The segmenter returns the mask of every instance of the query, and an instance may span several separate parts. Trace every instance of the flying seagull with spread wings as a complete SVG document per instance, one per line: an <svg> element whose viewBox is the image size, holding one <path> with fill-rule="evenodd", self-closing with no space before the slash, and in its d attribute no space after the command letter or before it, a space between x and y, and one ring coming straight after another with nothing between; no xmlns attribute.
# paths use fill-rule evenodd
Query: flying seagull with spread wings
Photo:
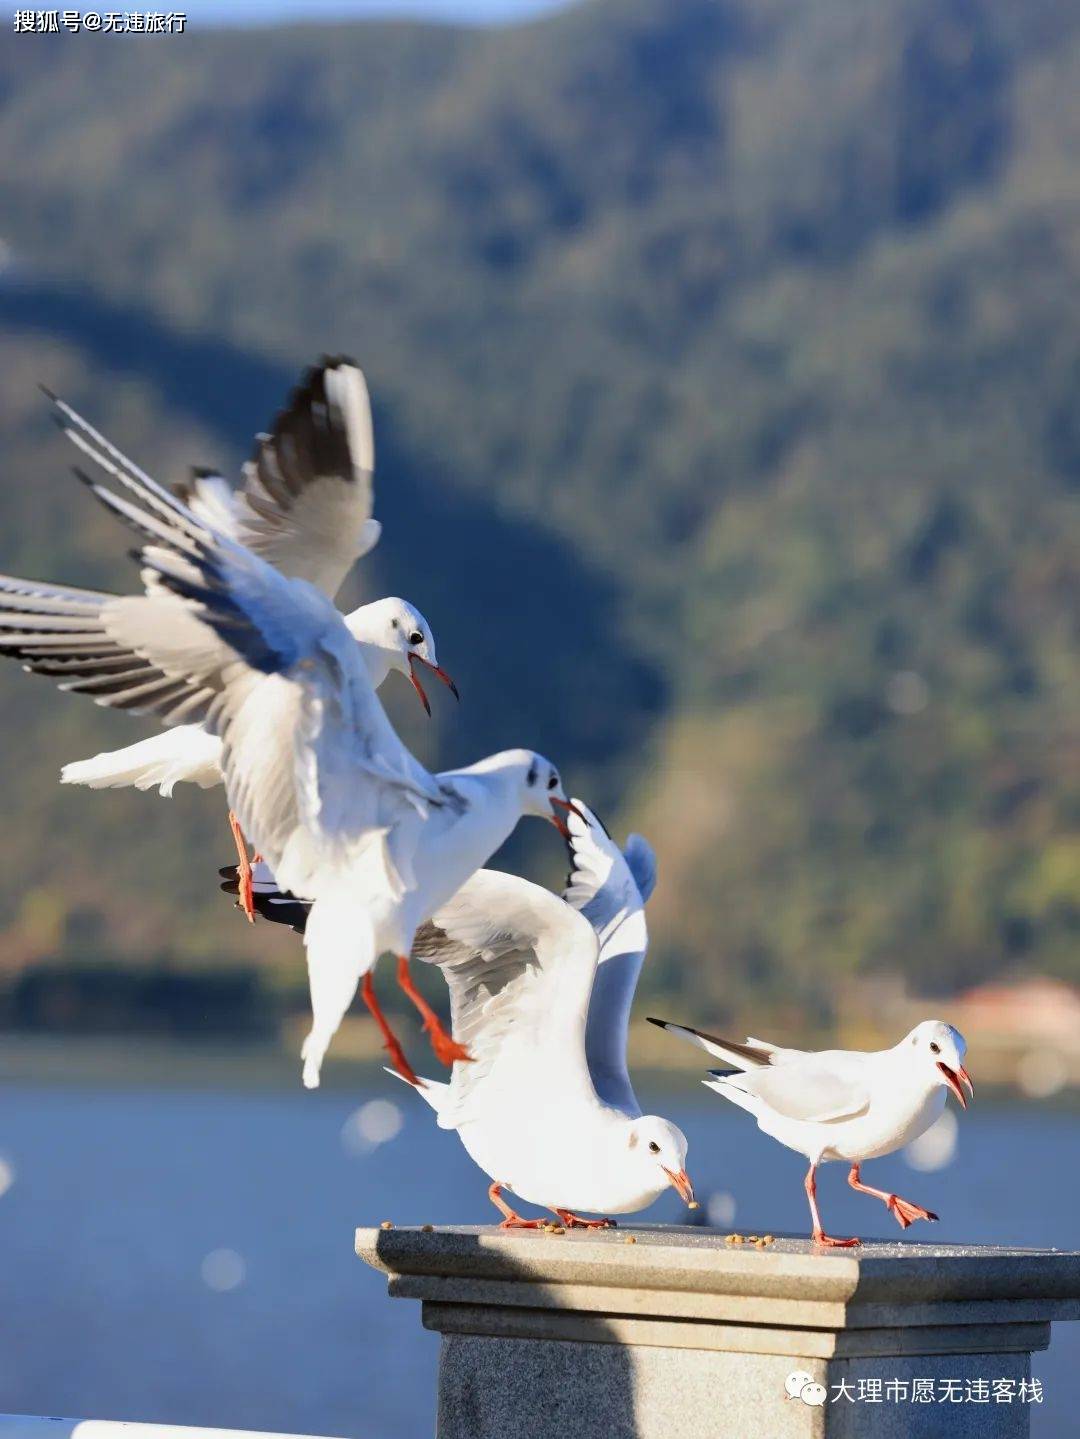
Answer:
<svg viewBox="0 0 1080 1439"><path fill-rule="evenodd" d="M963 1063L967 1045L957 1030L940 1021L924 1020L891 1049L874 1052L839 1050L813 1052L783 1048L750 1037L742 1044L659 1019L649 1021L724 1060L726 1069L712 1071L704 1084L756 1117L759 1129L810 1160L804 1185L813 1221L812 1240L825 1246L849 1247L860 1242L857 1238L834 1239L823 1231L816 1200L816 1169L822 1162L839 1160L851 1163L848 1180L853 1189L882 1200L903 1229L918 1219L936 1221L937 1215L894 1194L862 1184L860 1163L891 1153L916 1139L940 1117L949 1091L967 1108L963 1085L973 1096L973 1085Z"/></svg>
<svg viewBox="0 0 1080 1439"><path fill-rule="evenodd" d="M138 713L153 714L166 723L198 723L221 740L221 761L229 803L240 824L286 888L313 901L305 936L314 1019L303 1052L305 1085L317 1086L322 1058L362 979L365 1000L384 1029L393 1061L412 1082L415 1076L374 1000L369 974L380 953L399 955L399 977L408 990L408 957L415 929L491 856L525 813L542 815L566 829L560 815L571 808L554 767L531 751L508 751L443 777L428 773L402 744L379 703L357 642L331 600L304 577L287 577L258 554L216 529L85 426L81 446L116 482L118 491L82 476L102 505L142 536L136 555L147 592L120 597L18 579L1 579L0 650L64 682L75 674L84 690ZM466 1058L429 1011L424 1020L440 1058Z"/></svg>
<svg viewBox="0 0 1080 1439"><path fill-rule="evenodd" d="M454 1038L468 1048L473 1062L455 1065L450 1084L423 1079L415 1087L436 1112L441 1127L456 1129L466 1150L491 1180L489 1195L504 1217L504 1227L537 1227L545 1221L523 1219L501 1198L504 1188L554 1212L569 1226L602 1227L611 1220L582 1219L578 1209L606 1215L632 1213L650 1204L670 1185L692 1204L692 1189L685 1168L686 1140L679 1130L661 1117L643 1116L627 1072L626 1047L629 1012L648 943L644 909L655 882L655 855L645 839L633 834L622 852L594 815L576 798L566 820L572 869L562 899L514 875L484 870L477 873L417 932L412 957L438 964L449 984ZM261 913L304 932L309 906L275 890L264 873L256 877L255 902ZM235 878L224 886L235 893Z"/></svg>
<svg viewBox="0 0 1080 1439"><path fill-rule="evenodd" d="M304 373L268 432L257 436L238 491L217 473L200 469L176 492L196 517L261 556L286 576L304 579L333 598L357 559L371 551L382 529L373 516L374 437L367 385L359 367L343 357L326 357ZM222 783L221 739L199 724L181 724L128 746L64 765L61 781L97 789L135 786L169 796L178 782L192 782L204 789ZM431 708L420 675L426 669L458 694L452 678L438 663L432 630L420 611L406 601L392 596L359 607L345 616L376 690L394 670L409 678L428 714ZM54 399L62 426L75 445L91 455L124 463L123 458L70 407ZM122 701L96 670L67 673L61 687L91 693L98 703L119 706ZM235 815L229 814L242 872L240 901L249 919L253 918L247 845Z"/></svg>

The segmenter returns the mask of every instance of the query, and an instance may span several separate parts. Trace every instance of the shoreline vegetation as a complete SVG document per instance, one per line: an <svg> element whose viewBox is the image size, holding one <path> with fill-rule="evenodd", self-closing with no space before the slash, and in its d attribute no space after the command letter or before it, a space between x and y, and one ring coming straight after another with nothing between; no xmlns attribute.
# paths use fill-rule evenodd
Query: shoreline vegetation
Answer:
<svg viewBox="0 0 1080 1439"><path fill-rule="evenodd" d="M285 1016L278 1028L259 1033L227 1033L209 1027L177 1034L120 1031L89 1034L0 1029L0 1085L90 1083L104 1086L197 1089L298 1088L299 1049L308 1022L301 1014ZM977 1050L979 1098L1038 1100L1080 1109L1080 1062L1066 1057L1047 1078L1030 1068L1030 1049L988 1040ZM664 1088L676 1082L681 1088L704 1071L702 1056L670 1042L641 1017L632 1025L629 1042L631 1064L645 1087ZM345 1019L326 1080L333 1091L381 1081L384 1058L375 1029L362 1015ZM892 1040L869 1028L799 1038L803 1046L817 1049L833 1043L871 1048L884 1047ZM435 1062L420 1054L421 1035L409 1037L429 1069ZM774 1026L769 1032L786 1039Z"/></svg>

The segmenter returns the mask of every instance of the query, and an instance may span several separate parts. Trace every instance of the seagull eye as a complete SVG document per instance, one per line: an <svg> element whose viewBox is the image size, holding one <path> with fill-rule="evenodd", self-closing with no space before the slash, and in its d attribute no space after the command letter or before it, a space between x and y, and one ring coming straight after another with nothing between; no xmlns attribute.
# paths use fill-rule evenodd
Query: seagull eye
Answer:
<svg viewBox="0 0 1080 1439"><path fill-rule="evenodd" d="M656 1154L660 1153L660 1147L658 1143L650 1140L649 1147L650 1152Z"/></svg>
<svg viewBox="0 0 1080 1439"><path fill-rule="evenodd" d="M936 1055L940 1053L940 1047L937 1043L932 1041L929 1046L932 1053Z"/></svg>
<svg viewBox="0 0 1080 1439"><path fill-rule="evenodd" d="M549 790L553 790L558 787L559 781L558 775L553 773L550 777L547 786Z"/></svg>
<svg viewBox="0 0 1080 1439"><path fill-rule="evenodd" d="M409 634L408 638L410 645L420 645L425 640L423 635L419 630L414 630Z"/></svg>

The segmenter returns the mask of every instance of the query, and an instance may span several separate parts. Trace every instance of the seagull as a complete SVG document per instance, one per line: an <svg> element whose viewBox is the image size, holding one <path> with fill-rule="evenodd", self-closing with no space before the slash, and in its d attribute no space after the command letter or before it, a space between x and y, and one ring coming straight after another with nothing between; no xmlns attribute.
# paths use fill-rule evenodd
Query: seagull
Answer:
<svg viewBox="0 0 1080 1439"><path fill-rule="evenodd" d="M833 1238L823 1231L816 1201L816 1169L824 1161L851 1162L848 1181L853 1189L881 1200L904 1230L917 1219L936 1221L936 1214L891 1193L861 1183L861 1163L901 1149L922 1134L940 1117L950 1091L966 1110L965 1085L972 1098L975 1090L963 1062L968 1046L956 1028L937 1020L922 1021L891 1049L874 1052L839 1050L812 1052L780 1047L750 1037L742 1044L652 1017L649 1021L718 1057L735 1070L712 1071L704 1084L755 1116L760 1129L810 1161L805 1186L813 1223L812 1241L825 1246L848 1247L859 1244L859 1238Z"/></svg>
<svg viewBox="0 0 1080 1439"><path fill-rule="evenodd" d="M450 985L454 1036L469 1046L472 1063L455 1065L450 1084L422 1078L413 1084L447 1129L456 1129L467 1152L492 1181L488 1193L506 1228L537 1228L549 1221L523 1218L501 1197L505 1189L556 1214L567 1227L606 1228L612 1219L582 1219L578 1209L610 1216L644 1209L671 1185L693 1206L693 1190L685 1169L686 1139L672 1123L656 1116L643 1116L626 1069L627 1019L647 945L644 905L655 884L655 855L642 836L632 835L622 852L580 798L565 818L572 867L562 899L518 876L479 870L416 934L412 957L438 964ZM304 932L308 906L274 889L263 872L257 879L255 901L261 913Z"/></svg>
<svg viewBox="0 0 1080 1439"><path fill-rule="evenodd" d="M380 704L356 640L330 599L306 578L285 576L266 559L206 522L83 423L81 446L126 494L81 475L98 501L143 537L136 556L147 592L119 597L25 580L0 580L6 601L0 625L0 649L56 677L76 672L96 696L108 692L114 704L164 720L199 724L222 741L221 758L229 807L285 889L313 900L305 935L314 1022L302 1049L304 1085L317 1087L322 1059L362 979L364 999L381 1028L393 1063L411 1083L416 1077L376 1002L370 972L380 953L398 954L398 981L421 1011L437 1056L445 1062L468 1059L411 985L408 957L416 928L486 862L525 814L540 815L565 830L562 814L572 809L553 764L531 751L509 750L444 776L431 775L402 744Z"/></svg>
<svg viewBox="0 0 1080 1439"><path fill-rule="evenodd" d="M70 762L62 767L61 782L96 789L134 787L142 791L156 786L161 796L170 798L177 783L190 782L205 790L223 783L222 740L201 725L178 725L118 750L102 752L86 760ZM362 606L342 617L357 643L373 687L378 690L390 672L402 673L412 681L429 716L430 704L415 671L417 663L429 667L457 696L456 684L436 660L434 640L429 625L417 609L402 598L390 597ZM233 811L228 816L238 854L240 874L239 902L247 918L253 921L255 912L251 896L251 867L246 840ZM83 679L71 678L70 672L60 688L88 692L102 704L114 703L111 692L94 692ZM0 612L5 606L5 596L0 592ZM100 595L102 602L113 596Z"/></svg>
<svg viewBox="0 0 1080 1439"><path fill-rule="evenodd" d="M214 470L199 469L175 492L197 518L266 559L284 575L305 579L333 598L356 560L372 550L382 530L373 516L374 439L368 390L361 368L343 357L326 357L304 373L268 432L257 435L252 457L243 468L243 488L236 491ZM60 782L93 788L158 787L160 795L170 796L177 782L193 782L203 789L222 783L221 740L198 725L179 725L132 745L63 766ZM392 596L353 610L344 620L361 649L374 688L378 689L392 669L408 677L429 716L432 709L418 672L429 670L458 697L455 682L438 663L431 628L415 606ZM65 432L78 448L122 461L122 457L71 408L51 395ZM241 906L252 921L249 851L235 814L229 817L242 871ZM119 703L97 672L88 679L80 674L61 686L92 693L102 705Z"/></svg>

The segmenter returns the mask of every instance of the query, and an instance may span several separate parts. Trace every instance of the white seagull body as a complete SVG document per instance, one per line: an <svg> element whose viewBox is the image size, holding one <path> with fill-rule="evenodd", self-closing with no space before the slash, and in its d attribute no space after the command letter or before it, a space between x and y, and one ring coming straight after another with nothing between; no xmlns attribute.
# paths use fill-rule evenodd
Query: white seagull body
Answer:
<svg viewBox="0 0 1080 1439"><path fill-rule="evenodd" d="M387 947L396 950L405 969L415 926L495 850L524 812L553 818L568 805L553 767L528 751L511 751L444 780L427 772L400 742L379 702L359 645L330 599L305 578L288 578L266 560L209 525L114 449L65 406L60 408L84 450L135 498L91 484L100 502L144 536L140 560L147 593L122 598L36 582L0 579L0 650L109 702L174 723L194 721L221 740L221 760L230 807L283 886L313 901L306 934L314 1023L304 1047L304 1083L317 1085L321 1060L359 981ZM377 1010L401 1072L414 1077Z"/></svg>
<svg viewBox="0 0 1080 1439"><path fill-rule="evenodd" d="M456 1065L449 1085L423 1080L418 1092L435 1109L441 1127L455 1129L468 1153L493 1181L490 1193L511 1227L526 1224L499 1197L504 1186L531 1203L553 1210L565 1223L582 1224L574 1211L624 1215L647 1207L671 1184L691 1203L693 1193L685 1169L686 1142L680 1131L663 1118L642 1116L626 1070L626 1023L647 942L641 884L650 892L656 871L651 848L635 835L624 856L578 800L568 820L573 869L564 899L515 876L486 870L475 874L417 933L413 954L439 965L449 983L454 1037L469 1048L473 1062Z"/></svg>
<svg viewBox="0 0 1080 1439"><path fill-rule="evenodd" d="M948 1089L967 1107L962 1085L974 1092L963 1062L967 1044L955 1029L939 1021L924 1021L890 1049L874 1052L839 1050L813 1052L784 1048L751 1037L741 1044L661 1020L650 1021L695 1044L734 1067L735 1073L714 1071L704 1084L754 1116L761 1130L809 1160L806 1188L814 1223L814 1240L826 1244L851 1244L858 1240L835 1240L823 1233L816 1205L815 1167L828 1160L849 1162L851 1187L882 1199L904 1229L916 1218L936 1219L932 1213L896 1196L862 1185L858 1168L862 1162L894 1152L923 1134L942 1114Z"/></svg>
<svg viewBox="0 0 1080 1439"><path fill-rule="evenodd" d="M440 1127L455 1129L468 1153L493 1182L489 1193L511 1227L542 1223L522 1220L499 1198L504 1187L578 1225L577 1209L616 1215L644 1209L670 1184L692 1203L692 1192L685 1170L686 1139L664 1119L642 1116L625 1064L630 1006L648 944L644 907L655 883L655 855L642 836L632 835L623 852L578 799L565 819L572 867L562 899L516 876L485 870L477 871L418 929L412 957L439 964L449 984L455 1039L469 1048L471 1063L456 1064L450 1084L418 1079L414 1086L438 1115ZM263 868L256 874L255 903L261 914L304 932L311 906L279 891Z"/></svg>

